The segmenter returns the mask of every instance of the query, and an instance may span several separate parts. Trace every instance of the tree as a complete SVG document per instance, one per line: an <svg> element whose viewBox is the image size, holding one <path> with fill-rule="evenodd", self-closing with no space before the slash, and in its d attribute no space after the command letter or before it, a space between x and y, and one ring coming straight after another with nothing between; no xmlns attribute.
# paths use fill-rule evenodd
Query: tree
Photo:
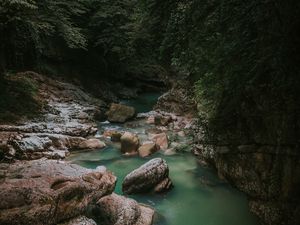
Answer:
<svg viewBox="0 0 300 225"><path fill-rule="evenodd" d="M32 68L36 64L36 60L42 55L45 50L45 46L50 46L47 42L51 41L50 38L60 37L65 44L70 48L80 48L84 49L87 45L87 41L79 26L76 23L75 19L85 14L85 6L86 2L83 0L73 2L62 0L17 0L3 0L0 4L0 24L1 38L0 36L2 57L1 63L5 62L5 67L13 69L24 68Z"/></svg>

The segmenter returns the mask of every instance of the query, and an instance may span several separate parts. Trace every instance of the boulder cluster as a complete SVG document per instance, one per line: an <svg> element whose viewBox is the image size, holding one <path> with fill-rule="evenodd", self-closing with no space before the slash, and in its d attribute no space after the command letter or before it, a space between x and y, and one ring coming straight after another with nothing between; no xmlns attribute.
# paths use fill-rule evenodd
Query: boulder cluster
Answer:
<svg viewBox="0 0 300 225"><path fill-rule="evenodd" d="M186 131L192 127L195 121L192 119L175 115L175 114L157 111L152 111L150 112L137 114L137 120L125 123L125 127L133 128L138 125L138 121L141 120L145 121L149 128L145 130L145 133L133 132L125 129L121 130L117 129L108 129L103 131L103 136L110 139L113 142L119 142L121 147L121 153L127 155L138 155L141 157L147 157L159 151L166 155L173 154L177 151L180 151L187 147L188 143L186 144L181 141L179 142L174 139L183 138L187 141L191 140L186 137ZM112 106L106 114L112 114L112 108L115 109L117 104L113 104ZM122 111L123 106L119 105L117 108ZM125 111L129 111L126 108L130 106L125 106ZM171 134L177 138L168 136ZM124 115L127 113L123 112L120 114ZM130 115L126 118L129 119Z"/></svg>
<svg viewBox="0 0 300 225"><path fill-rule="evenodd" d="M95 169L87 169L80 166L61 161L51 160L43 158L38 160L24 161L11 164L0 164L0 224L7 225L13 224L18 225L28 224L29 225L50 225L54 224L65 225L95 225L97 221L101 221L101 224L108 225L149 225L153 224L155 212L151 207L137 203L135 200L113 193L116 183L117 178L103 166L100 166ZM158 158L150 161L126 176L123 182L123 192L126 194L143 193L152 191L157 192L168 191L171 187L171 181L168 177L168 166L164 160Z"/></svg>
<svg viewBox="0 0 300 225"><path fill-rule="evenodd" d="M93 98L73 85L49 79L33 74L31 78L39 84L38 97L44 100L45 111L42 117L12 125L0 125L0 225L55 225L96 225L100 220L102 225L149 225L153 224L155 212L151 207L140 204L126 195L149 193L160 193L168 191L174 186L169 176L169 168L166 161L161 158L154 158L129 173L122 182L122 191L125 196L121 196L114 193L117 178L102 165L94 169L88 169L62 160L72 151L81 150L97 150L102 149L112 142L118 142L120 146L120 152L127 156L138 155L144 158L161 151L166 154L176 147L176 143L172 142L169 137L168 130L173 130L185 136L183 130L191 122L178 116L161 112L151 112L147 114L138 114L137 118L156 128L150 127L145 134L136 133L128 130L104 130L102 137L97 136L98 132L97 124L94 119L99 116L103 118L103 102ZM125 123L125 127L134 127L134 121L129 121L137 115L133 107L112 103L105 115L110 123ZM111 142L107 142L103 137L108 137Z"/></svg>

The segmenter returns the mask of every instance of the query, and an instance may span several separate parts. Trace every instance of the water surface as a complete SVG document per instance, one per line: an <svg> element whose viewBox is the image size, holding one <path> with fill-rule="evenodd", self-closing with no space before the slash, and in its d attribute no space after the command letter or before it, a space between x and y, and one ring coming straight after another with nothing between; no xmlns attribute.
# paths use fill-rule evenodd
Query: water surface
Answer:
<svg viewBox="0 0 300 225"><path fill-rule="evenodd" d="M95 168L100 165L104 165L118 177L118 180L115 192L122 195L121 186L122 181L127 174L151 159L157 157L162 157L167 161L170 171L170 177L173 181L174 187L171 191L165 194L156 195L152 194L144 195L137 195L129 196L140 202L150 205L155 208L159 215L156 225L257 225L258 223L255 217L249 212L245 195L244 195L223 181L218 178L213 170L200 166L197 162L196 158L189 152L183 152L168 156L159 152L148 158L143 159L136 156L130 157L121 155L119 144L110 144L106 149L89 152L82 152L71 155L68 159L75 163L88 168ZM156 97L151 94L148 99L147 94L135 101L127 102L127 104L137 107L139 112L143 112L151 110L151 105ZM121 129L134 131L140 135L144 135L145 129L150 127L141 121L136 126L129 128L114 124L101 124L102 129ZM149 101L149 105L143 105L145 99Z"/></svg>
<svg viewBox="0 0 300 225"><path fill-rule="evenodd" d="M119 103L135 107L135 108L138 113L142 113L146 112L151 111L156 102L158 98L161 94L157 92L146 92L148 93L143 93L139 95L136 99L132 100L132 99L127 100L123 100Z"/></svg>

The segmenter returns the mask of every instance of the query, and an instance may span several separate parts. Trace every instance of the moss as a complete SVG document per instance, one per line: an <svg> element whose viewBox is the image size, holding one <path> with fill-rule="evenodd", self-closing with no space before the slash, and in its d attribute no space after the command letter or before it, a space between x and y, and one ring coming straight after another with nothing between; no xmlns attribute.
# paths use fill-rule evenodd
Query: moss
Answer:
<svg viewBox="0 0 300 225"><path fill-rule="evenodd" d="M25 76L20 76L17 74L7 74L1 78L0 91L0 123L7 122L16 122L23 118L32 118L36 116L40 112L41 108L41 103L37 100L38 87L37 83L33 80Z"/></svg>

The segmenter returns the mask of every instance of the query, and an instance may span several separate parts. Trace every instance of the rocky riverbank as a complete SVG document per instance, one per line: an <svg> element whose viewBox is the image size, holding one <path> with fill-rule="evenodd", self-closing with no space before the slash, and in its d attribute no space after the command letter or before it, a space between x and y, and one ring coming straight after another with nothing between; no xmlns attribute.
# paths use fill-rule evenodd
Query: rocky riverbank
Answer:
<svg viewBox="0 0 300 225"><path fill-rule="evenodd" d="M278 225L289 224L287 225L299 224L300 220L300 195L299 191L300 183L300 167L299 141L294 125L288 118L284 117L277 121L272 115L266 116L266 120L256 124L249 119L247 126L243 125L244 121L240 121L239 129L235 130L224 128L224 131L218 131L219 134L223 132L223 135L216 136L209 127L206 116L201 114L201 105L197 107L201 118L196 126L193 126L194 145L193 151L199 159L199 162L213 166L217 171L220 178L225 179L237 188L247 194L249 201L249 207L252 212L260 218L261 224L274 225ZM190 86L187 80L178 82L171 79L170 90L159 99L156 108L164 109L183 114L195 114L195 107L192 96L190 92ZM244 114L244 120L252 117L246 108ZM281 133L276 128L276 126L281 129ZM259 114L255 117L260 118Z"/></svg>
<svg viewBox="0 0 300 225"><path fill-rule="evenodd" d="M94 170L87 169L62 161L71 151L100 149L106 147L105 143L94 137L98 130L96 120L102 119L107 108L106 102L94 98L76 86L68 83L54 80L35 73L18 74L32 80L37 86L37 99L43 106L41 114L32 120L21 121L17 124L0 124L0 161L0 194L2 201L0 205L0 223L4 225L17 224L34 224L38 225L57 224L71 225L88 224L97 224L93 220L86 217L98 217L90 213L90 207L95 208L98 216L100 213L104 224L149 225L153 223L154 212L152 208L139 204L133 200L123 197L119 197L113 194L117 178L104 167L99 167ZM121 212L125 216L119 217Z"/></svg>
<svg viewBox="0 0 300 225"><path fill-rule="evenodd" d="M44 225L57 224L81 215L85 213L90 205L99 200L100 198L113 192L115 186L116 178L113 174L100 167L95 170L91 170L87 169L60 161L42 159L38 160L17 162L12 164L0 164L1 171L0 190L0 195L2 200L0 206L0 223L4 225L13 224L21 225L26 224L39 224Z"/></svg>
<svg viewBox="0 0 300 225"><path fill-rule="evenodd" d="M293 146L284 146L252 144L226 145L218 145L203 143L201 140L196 147L195 152L201 160L207 161L216 168L220 177L224 178L240 190L247 194L249 201L249 207L251 211L260 218L262 224L268 224L277 225L286 224L291 225L299 223L300 207L299 197L300 173L300 156L297 147Z"/></svg>
<svg viewBox="0 0 300 225"><path fill-rule="evenodd" d="M104 143L94 139L90 139L97 131L97 126L95 119L102 117L106 107L106 103L98 99L94 98L76 86L68 83L57 81L35 73L28 72L18 76L24 76L34 82L37 87L37 99L43 107L41 114L33 119L18 122L18 124L0 124L0 137L1 161L12 161L16 159L26 160L37 159L44 157L52 159L61 159L68 155L70 151L78 149L95 148L105 147Z"/></svg>

